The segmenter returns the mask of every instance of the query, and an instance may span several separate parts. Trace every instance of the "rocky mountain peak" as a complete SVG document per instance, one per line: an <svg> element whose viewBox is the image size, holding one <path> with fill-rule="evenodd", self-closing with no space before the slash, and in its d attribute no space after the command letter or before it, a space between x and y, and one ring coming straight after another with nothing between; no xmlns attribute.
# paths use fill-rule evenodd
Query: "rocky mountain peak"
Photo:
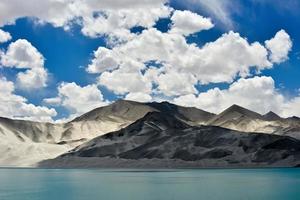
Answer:
<svg viewBox="0 0 300 200"><path fill-rule="evenodd" d="M274 121L282 119L281 118L281 117L272 111L270 111L264 115L263 116L264 119L270 121Z"/></svg>

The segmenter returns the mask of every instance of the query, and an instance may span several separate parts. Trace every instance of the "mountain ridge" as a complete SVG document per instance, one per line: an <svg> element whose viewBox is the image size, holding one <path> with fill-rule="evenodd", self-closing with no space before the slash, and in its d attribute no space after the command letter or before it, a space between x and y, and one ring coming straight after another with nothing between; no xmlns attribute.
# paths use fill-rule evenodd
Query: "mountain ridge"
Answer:
<svg viewBox="0 0 300 200"><path fill-rule="evenodd" d="M274 121L267 119L263 116L240 106L234 105L217 115L197 108L180 106L167 102L157 102L143 103L125 100L119 100L112 104L103 107L97 108L80 116L69 122L57 124L53 123L18 120L0 117L0 152L3 156L0 159L0 166L33 166L38 162L45 159L51 159L70 150L76 146L80 145L87 141L110 132L116 131L126 127L136 121L144 117L147 113L156 112L172 115L178 120L190 126L200 126L204 125L211 126L218 126L244 132L260 132L270 134L289 136L300 139L300 119L296 117L286 118L281 118Z"/></svg>

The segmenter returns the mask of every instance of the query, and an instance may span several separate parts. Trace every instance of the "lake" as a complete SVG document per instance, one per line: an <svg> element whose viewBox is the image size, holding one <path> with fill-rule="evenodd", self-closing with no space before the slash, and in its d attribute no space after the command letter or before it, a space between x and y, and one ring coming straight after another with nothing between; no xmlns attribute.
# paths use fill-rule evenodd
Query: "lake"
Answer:
<svg viewBox="0 0 300 200"><path fill-rule="evenodd" d="M0 168L0 200L7 200L95 200L115 200L119 199L126 200L194 200L196 199L211 200L291 200L300 199L300 169L222 169L160 170L115 170L93 169L20 169Z"/></svg>

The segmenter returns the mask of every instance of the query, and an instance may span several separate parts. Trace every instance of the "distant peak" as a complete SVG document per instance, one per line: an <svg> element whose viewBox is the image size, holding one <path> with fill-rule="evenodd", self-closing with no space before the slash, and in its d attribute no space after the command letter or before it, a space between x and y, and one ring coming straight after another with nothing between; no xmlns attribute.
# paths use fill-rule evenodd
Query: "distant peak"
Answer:
<svg viewBox="0 0 300 200"><path fill-rule="evenodd" d="M235 104L234 104L230 107L233 108L245 109L247 109L239 105Z"/></svg>
<svg viewBox="0 0 300 200"><path fill-rule="evenodd" d="M243 107L236 104L233 104L233 105L226 109L225 112L226 110L229 111L248 111L253 112Z"/></svg>
<svg viewBox="0 0 300 200"><path fill-rule="evenodd" d="M299 120L300 120L300 118L296 116L291 116L293 117L289 117L286 119Z"/></svg>
<svg viewBox="0 0 300 200"><path fill-rule="evenodd" d="M277 120L281 119L281 117L272 111L270 111L264 115L262 116L267 120Z"/></svg>
<svg viewBox="0 0 300 200"><path fill-rule="evenodd" d="M272 111L269 111L269 112L264 115L278 115Z"/></svg>
<svg viewBox="0 0 300 200"><path fill-rule="evenodd" d="M234 104L219 114L219 116L223 116L230 115L233 113L239 113L239 114L253 118L261 118L262 116L260 114L245 108L236 104Z"/></svg>

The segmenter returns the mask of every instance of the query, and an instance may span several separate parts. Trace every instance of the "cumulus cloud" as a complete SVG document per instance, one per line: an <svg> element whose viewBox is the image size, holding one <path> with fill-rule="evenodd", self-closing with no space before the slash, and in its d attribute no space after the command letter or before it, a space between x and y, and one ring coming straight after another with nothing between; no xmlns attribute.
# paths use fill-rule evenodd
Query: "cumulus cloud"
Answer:
<svg viewBox="0 0 300 200"><path fill-rule="evenodd" d="M232 29L234 24L232 17L233 12L236 12L236 6L237 8L239 2L238 1L224 0L186 0L184 5L191 5L187 7L192 7L193 9L197 8L196 9L200 8L204 11L211 15L216 19L217 19L223 24L230 29Z"/></svg>
<svg viewBox="0 0 300 200"><path fill-rule="evenodd" d="M135 26L152 27L160 17L167 17L170 13L172 9L170 7L166 6L167 0L125 0L119 1L97 0L90 0L86 1L80 0L29 0L25 1L13 0L2 0L0 3L0 26L11 23L14 23L16 19L24 17L31 17L42 23L46 22L52 24L56 27L61 27L68 29L75 23L76 23L82 26L82 33L88 36L95 37L105 35L115 36L126 39L130 34L129 29Z"/></svg>
<svg viewBox="0 0 300 200"><path fill-rule="evenodd" d="M156 80L153 81L157 84L158 84L158 90L162 93L167 96L172 96L188 94L193 93L197 93L197 89L195 87L197 81L196 77L192 74L187 74L179 73L174 71L170 71L170 72L163 73L158 76L157 76Z"/></svg>
<svg viewBox="0 0 300 200"><path fill-rule="evenodd" d="M125 98L127 100L129 100L141 102L149 102L153 99L152 98L149 94L147 94L140 92L136 92L138 93L128 93Z"/></svg>
<svg viewBox="0 0 300 200"><path fill-rule="evenodd" d="M209 18L205 18L197 14L190 11L185 10L183 11L176 10L174 13L171 18L172 22L172 26L170 32L171 33L182 34L186 36L204 30L206 30L210 29L214 26Z"/></svg>
<svg viewBox="0 0 300 200"><path fill-rule="evenodd" d="M265 44L268 49L271 53L270 56L270 60L274 63L280 63L286 61L288 58L288 54L291 50L292 46L292 42L289 35L287 34L285 30L281 30L276 33L276 35L271 39L266 41Z"/></svg>
<svg viewBox="0 0 300 200"><path fill-rule="evenodd" d="M127 42L119 45L111 49L100 48L94 53L95 56L86 70L91 73L100 73L99 84L105 86L110 90L118 94L125 94L129 92L139 92L144 91L145 94L161 93L166 96L178 96L192 93L197 95L198 91L195 87L198 84L220 83L225 82L230 83L239 76L244 77L251 75L250 71L260 72L262 70L272 68L274 62L269 59L270 55L268 49L262 44L258 42L250 42L239 34L232 31L224 34L216 40L211 42L206 43L202 48L194 44L188 44L185 37L180 34L164 33L154 28L150 28L135 36ZM285 44L289 42L288 40L281 40L275 35L276 40Z"/></svg>
<svg viewBox="0 0 300 200"><path fill-rule="evenodd" d="M57 115L56 110L52 108L50 109L46 107L42 106L36 106L30 103L29 104L27 99L21 96L14 93L15 91L15 87L13 82L9 81L5 78L4 77L0 77L0 116L2 116L12 118L29 120L44 121L52 121L52 117L56 116Z"/></svg>
<svg viewBox="0 0 300 200"><path fill-rule="evenodd" d="M104 47L99 47L94 53L94 57L90 65L88 66L87 71L90 73L100 73L118 68L118 61L116 60L118 56L114 54L116 53L115 52L111 50Z"/></svg>
<svg viewBox="0 0 300 200"><path fill-rule="evenodd" d="M35 0L22 1L14 0L2 0L0 3L0 24L1 26L14 23L16 19L24 17L36 17L40 19L51 23L56 26L63 26L67 20L72 18L73 16L69 7L72 1L70 0L65 1L57 0L47 0L43 1Z"/></svg>
<svg viewBox="0 0 300 200"><path fill-rule="evenodd" d="M54 106L62 106L69 110L70 114L70 116L74 117L89 111L95 108L106 105L109 102L107 102L103 100L103 96L101 92L97 87L96 85L89 85L82 87L73 82L71 83L61 83L58 87L58 96L56 97L43 99L45 103L50 104Z"/></svg>
<svg viewBox="0 0 300 200"><path fill-rule="evenodd" d="M1 63L5 66L9 67L26 68L38 68L43 67L44 63L44 59L40 52L34 47L31 43L24 39L20 39L10 44L6 53L2 56L1 61Z"/></svg>
<svg viewBox="0 0 300 200"><path fill-rule="evenodd" d="M211 112L218 113L222 111L232 105L237 104L257 112L264 114L269 111L273 111L279 114L284 117L296 115L300 116L300 111L296 109L300 104L300 97L290 98L281 94L275 86L274 80L270 77L262 76L258 76L251 78L242 78L231 84L228 89L224 89L222 90L218 88L211 89L205 92L200 93L197 95L191 94L178 97L173 100L177 104L185 106L193 106L210 111Z"/></svg>
<svg viewBox="0 0 300 200"><path fill-rule="evenodd" d="M10 33L4 31L0 29L0 43L4 43L12 39L12 37L11 37Z"/></svg>
<svg viewBox="0 0 300 200"><path fill-rule="evenodd" d="M46 87L47 85L48 74L46 69L44 68L33 68L33 69L25 71L26 72L19 72L17 75L17 83L20 88L27 89L27 90L36 89L43 87Z"/></svg>
<svg viewBox="0 0 300 200"><path fill-rule="evenodd" d="M20 39L10 44L9 44L8 48L6 52L2 54L1 59L1 65L5 67L12 67L20 69L26 69L26 72L19 72L17 75L18 86L21 88L30 89L35 89L45 87L47 86L47 80L48 76L47 71L44 67L44 58L42 55L31 43L24 39Z"/></svg>
<svg viewBox="0 0 300 200"><path fill-rule="evenodd" d="M189 69L194 71L198 76L199 80L203 83L207 83L230 82L238 75L244 76L248 75L251 68L254 68L259 71L266 68L270 68L272 65L268 60L268 55L267 51L264 46L257 42L249 43L247 39L240 36L240 34L231 31L224 34L214 42L207 43L202 49L199 49L199 54L193 55L194 59L190 63Z"/></svg>
<svg viewBox="0 0 300 200"><path fill-rule="evenodd" d="M88 14L89 15L84 14L82 20L82 26L83 24L82 32L86 35L92 37L107 35L112 38L117 38L118 40L125 41L132 37L130 30L133 27L139 26L147 28L154 26L156 21L160 18L164 17L168 17L172 9L162 4L166 1L154 1L152 5L148 0L146 4L140 4L135 1L130 3L132 3L132 7L117 8L101 10L103 9L99 5L97 6L102 13L95 17L94 15Z"/></svg>
<svg viewBox="0 0 300 200"><path fill-rule="evenodd" d="M118 94L124 95L124 94L132 92L133 93L142 92L146 94L152 93L151 92L151 82L148 82L145 78L140 72L136 71L128 71L125 67L118 70L116 70L112 72L103 72L99 78L99 84L104 86L108 88L110 90Z"/></svg>

